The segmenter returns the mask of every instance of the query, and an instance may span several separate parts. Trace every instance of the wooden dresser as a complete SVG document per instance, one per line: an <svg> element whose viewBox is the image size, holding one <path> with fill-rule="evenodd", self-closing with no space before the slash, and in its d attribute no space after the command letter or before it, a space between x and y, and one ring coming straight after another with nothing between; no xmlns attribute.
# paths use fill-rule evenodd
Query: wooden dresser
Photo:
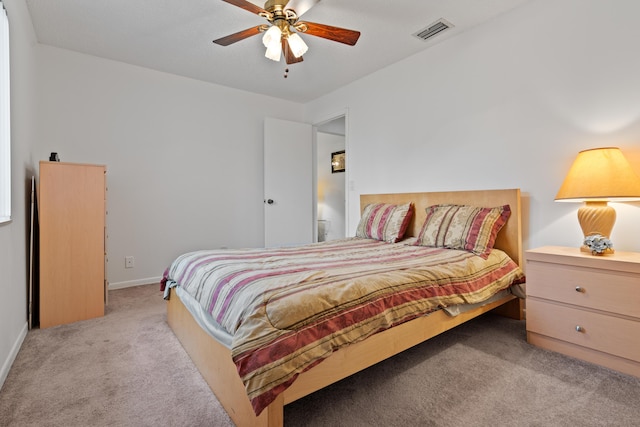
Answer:
<svg viewBox="0 0 640 427"><path fill-rule="evenodd" d="M527 289L526 312L527 339L529 343L632 375L640 377L640 253L620 252L611 255L595 256L581 251L577 248L555 247L544 247L526 252Z"/></svg>
<svg viewBox="0 0 640 427"><path fill-rule="evenodd" d="M106 166L42 161L40 165L38 200L40 279L40 298L39 321L42 328L103 316L106 296L105 250L106 228L105 212L106 204Z"/></svg>

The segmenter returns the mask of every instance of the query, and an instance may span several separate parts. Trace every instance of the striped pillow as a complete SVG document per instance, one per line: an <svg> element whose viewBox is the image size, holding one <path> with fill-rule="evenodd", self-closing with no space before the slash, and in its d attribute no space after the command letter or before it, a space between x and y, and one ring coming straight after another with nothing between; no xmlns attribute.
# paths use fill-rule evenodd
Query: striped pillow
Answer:
<svg viewBox="0 0 640 427"><path fill-rule="evenodd" d="M401 205L378 203L376 204L370 204L365 206L358 226L356 230L356 237L369 238L384 241L390 243L394 243L402 239L413 214L413 204L411 203Z"/></svg>
<svg viewBox="0 0 640 427"><path fill-rule="evenodd" d="M491 208L486 208L463 205L435 205L426 208L427 215L416 244L420 246L439 247L469 251L486 259L493 247L497 234L509 218L511 211L509 205Z"/></svg>

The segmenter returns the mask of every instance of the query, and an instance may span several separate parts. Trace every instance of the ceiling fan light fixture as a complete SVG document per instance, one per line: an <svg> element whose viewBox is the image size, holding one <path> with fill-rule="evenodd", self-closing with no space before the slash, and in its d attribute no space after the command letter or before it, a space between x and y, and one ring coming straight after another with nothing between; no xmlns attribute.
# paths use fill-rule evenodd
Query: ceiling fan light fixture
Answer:
<svg viewBox="0 0 640 427"><path fill-rule="evenodd" d="M282 30L276 25L272 25L265 33L263 36L262 41L265 47L270 48L268 47L276 42L279 46L282 35Z"/></svg>
<svg viewBox="0 0 640 427"><path fill-rule="evenodd" d="M288 36L288 41L291 51L296 58L299 58L304 55L307 51L308 47L301 37L297 33L293 33Z"/></svg>
<svg viewBox="0 0 640 427"><path fill-rule="evenodd" d="M303 56L308 50L308 46L298 33L321 38L354 46L360 36L360 32L334 26L309 22L300 22L298 18L321 0L267 0L263 7L259 6L256 0L222 0L233 5L264 18L268 22L213 40L213 43L222 46L227 46L263 32L262 41L266 49L265 56L269 59L280 62L280 57L284 55L287 65L302 62Z"/></svg>

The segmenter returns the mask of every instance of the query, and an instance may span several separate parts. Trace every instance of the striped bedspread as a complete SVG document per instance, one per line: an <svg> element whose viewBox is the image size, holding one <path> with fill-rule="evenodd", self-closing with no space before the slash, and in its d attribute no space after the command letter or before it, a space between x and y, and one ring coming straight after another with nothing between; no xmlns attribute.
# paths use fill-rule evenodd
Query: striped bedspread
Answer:
<svg viewBox="0 0 640 427"><path fill-rule="evenodd" d="M290 386L299 374L312 367L343 346L359 341L377 332L449 305L480 302L515 283L522 283L525 277L519 267L503 252L494 250L486 260L465 251L430 248L399 243L387 243L369 239L350 238L290 248L199 251L185 254L176 259L166 271L164 281L174 281L196 300L232 337L232 356L256 413L260 413L277 395Z"/></svg>

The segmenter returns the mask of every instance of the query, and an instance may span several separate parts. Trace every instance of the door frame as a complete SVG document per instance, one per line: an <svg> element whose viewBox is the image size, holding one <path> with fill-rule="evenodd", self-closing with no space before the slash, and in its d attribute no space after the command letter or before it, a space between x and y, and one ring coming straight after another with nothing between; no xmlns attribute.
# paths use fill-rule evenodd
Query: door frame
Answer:
<svg viewBox="0 0 640 427"><path fill-rule="evenodd" d="M349 146L349 111L347 107L342 110L328 115L312 124L312 140L313 162L313 198L314 202L313 217L314 229L313 238L316 243L318 240L317 228L318 208L318 175L317 166L318 145L317 138L318 128L330 122L343 117L345 122L344 131L345 152L347 153L345 160L345 204L344 208L345 230L345 235L349 235L349 204L350 196L349 192L350 182L349 178L351 161Z"/></svg>

